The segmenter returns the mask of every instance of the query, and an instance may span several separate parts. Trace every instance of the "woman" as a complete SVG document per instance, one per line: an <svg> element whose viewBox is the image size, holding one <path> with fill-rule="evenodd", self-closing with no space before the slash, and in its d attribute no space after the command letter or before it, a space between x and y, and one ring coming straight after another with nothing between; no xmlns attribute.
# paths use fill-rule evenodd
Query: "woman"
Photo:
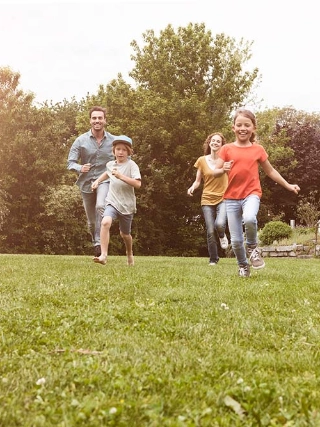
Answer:
<svg viewBox="0 0 320 427"><path fill-rule="evenodd" d="M197 169L196 178L194 182L187 192L189 196L193 196L194 191L198 188L203 180L203 188L201 200L201 205L205 221L207 234L207 241L209 256L209 266L215 266L219 260L216 233L218 234L221 248L225 250L228 246L228 240L225 233L227 219L225 203L223 199L225 191L228 185L228 177L226 173L218 177L214 177L214 171L216 167L216 162L218 158L218 154L221 148L226 142L224 137L220 132L216 132L209 135L203 145L205 155L198 158L194 165Z"/></svg>

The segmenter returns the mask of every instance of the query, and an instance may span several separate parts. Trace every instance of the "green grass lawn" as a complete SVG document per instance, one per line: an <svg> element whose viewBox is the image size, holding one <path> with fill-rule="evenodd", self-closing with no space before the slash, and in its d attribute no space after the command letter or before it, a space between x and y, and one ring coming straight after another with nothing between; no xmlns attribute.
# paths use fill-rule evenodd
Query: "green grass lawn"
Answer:
<svg viewBox="0 0 320 427"><path fill-rule="evenodd" d="M320 426L320 259L267 258L265 270L253 272L251 278L238 278L235 258L222 258L216 267L209 267L207 258L136 257L133 269L125 265L125 257L110 257L107 266L94 264L90 257L73 256L0 255L0 295L1 299L0 346L0 426L61 426L123 426L127 427L162 426Z"/></svg>

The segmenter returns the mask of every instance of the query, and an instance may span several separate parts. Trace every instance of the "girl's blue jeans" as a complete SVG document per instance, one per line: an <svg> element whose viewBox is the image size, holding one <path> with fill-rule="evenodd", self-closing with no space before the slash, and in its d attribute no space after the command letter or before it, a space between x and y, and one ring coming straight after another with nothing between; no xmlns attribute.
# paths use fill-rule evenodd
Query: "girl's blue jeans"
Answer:
<svg viewBox="0 0 320 427"><path fill-rule="evenodd" d="M257 216L260 205L260 198L256 195L250 195L245 198L240 200L226 199L225 201L229 228L232 248L237 260L238 265L248 264L244 242L243 224L245 228L246 245L257 245Z"/></svg>
<svg viewBox="0 0 320 427"><path fill-rule="evenodd" d="M205 221L206 226L208 251L210 259L210 262L215 262L216 264L219 260L217 242L216 235L217 231L218 236L222 238L225 233L226 224L227 220L226 210L226 206L224 200L217 205L202 205L202 209Z"/></svg>

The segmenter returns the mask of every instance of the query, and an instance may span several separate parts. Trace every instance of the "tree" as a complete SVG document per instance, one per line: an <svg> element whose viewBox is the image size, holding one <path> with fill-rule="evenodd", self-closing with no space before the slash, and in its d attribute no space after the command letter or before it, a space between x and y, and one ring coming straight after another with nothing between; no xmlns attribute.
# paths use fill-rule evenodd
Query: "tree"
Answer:
<svg viewBox="0 0 320 427"><path fill-rule="evenodd" d="M33 95L24 93L18 89L20 75L7 69L0 69L0 94L2 101L0 109L0 119L2 132L0 136L0 168L1 172L0 179L3 185L3 189L7 194L7 207L10 214L6 216L3 226L4 231L2 240L0 244L2 252L22 252L27 253L42 252L45 244L43 240L42 230L46 226L45 219L42 215L44 208L41 197L45 192L48 186L54 186L63 182L67 175L66 162L67 139L74 133L74 127L76 110L75 103L66 102L52 106L45 104L40 109L32 105Z"/></svg>
<svg viewBox="0 0 320 427"><path fill-rule="evenodd" d="M269 158L274 167L291 183L297 183L301 189L298 197L289 192L266 177L262 177L263 193L262 203L265 209L260 209L263 216L262 224L271 217L280 216L286 221L296 218L299 201L307 200L312 193L316 204L319 200L319 193L320 171L318 166L320 161L320 114L310 114L290 108L263 111L258 116L258 133L269 154ZM266 219L266 212L269 212L270 217Z"/></svg>
<svg viewBox="0 0 320 427"><path fill-rule="evenodd" d="M144 252L152 254L166 253L172 255L195 254L194 241L199 242L199 229L202 218L199 214L201 205L190 200L186 193L188 184L194 177L194 162L198 156L202 154L202 144L208 134L215 130L230 127L229 118L231 111L246 98L258 74L258 70L244 71L245 65L250 58L250 44L241 41L238 45L235 40L222 34L218 35L213 39L210 31L206 31L204 24L189 24L186 28L181 27L176 31L169 25L157 38L152 30L148 31L143 35L145 44L142 49L133 41L135 67L130 74L137 84L134 101L132 107L135 114L135 126L134 135L137 142L137 161L142 170L143 184L139 204L143 224L147 231L143 229L139 230ZM205 246L205 233L201 239Z"/></svg>

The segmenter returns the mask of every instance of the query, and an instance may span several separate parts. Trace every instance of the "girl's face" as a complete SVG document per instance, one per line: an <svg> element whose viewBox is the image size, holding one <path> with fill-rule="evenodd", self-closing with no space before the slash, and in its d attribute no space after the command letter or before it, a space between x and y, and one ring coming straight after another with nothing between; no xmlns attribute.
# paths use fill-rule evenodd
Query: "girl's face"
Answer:
<svg viewBox="0 0 320 427"><path fill-rule="evenodd" d="M216 152L222 147L223 143L222 139L220 135L213 135L210 140L209 144L211 151Z"/></svg>
<svg viewBox="0 0 320 427"><path fill-rule="evenodd" d="M114 148L114 152L117 162L122 163L126 161L129 155L127 146L123 143L117 143L115 147Z"/></svg>
<svg viewBox="0 0 320 427"><path fill-rule="evenodd" d="M252 134L255 130L255 127L253 123L250 119L245 116L240 114L237 117L232 128L236 136L236 139L240 142L244 143L249 141Z"/></svg>

